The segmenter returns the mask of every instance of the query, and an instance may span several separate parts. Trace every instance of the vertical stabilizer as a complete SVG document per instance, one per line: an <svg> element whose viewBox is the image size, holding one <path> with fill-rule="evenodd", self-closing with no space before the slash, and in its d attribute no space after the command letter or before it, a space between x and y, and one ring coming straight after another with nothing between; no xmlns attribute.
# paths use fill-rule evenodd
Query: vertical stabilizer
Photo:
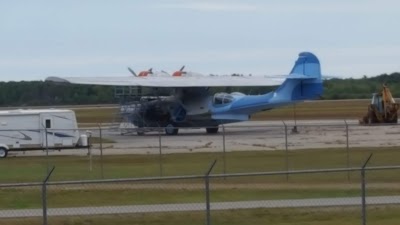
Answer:
<svg viewBox="0 0 400 225"><path fill-rule="evenodd" d="M303 52L299 54L299 58L297 59L293 68L290 73L290 75L303 75L314 78L321 79L321 70L320 63L318 59L313 53L307 52Z"/></svg>
<svg viewBox="0 0 400 225"><path fill-rule="evenodd" d="M286 96L286 98L292 101L298 101L310 99L315 99L321 96L323 92L323 88L321 76L321 70L320 63L318 59L313 53L307 52L301 52L299 56L295 63L295 64L285 82L280 86L276 92L279 96Z"/></svg>

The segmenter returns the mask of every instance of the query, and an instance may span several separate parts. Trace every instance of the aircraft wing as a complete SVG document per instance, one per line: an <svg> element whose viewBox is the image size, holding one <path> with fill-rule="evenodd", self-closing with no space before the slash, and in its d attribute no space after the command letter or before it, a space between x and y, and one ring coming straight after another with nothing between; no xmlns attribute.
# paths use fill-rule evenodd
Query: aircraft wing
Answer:
<svg viewBox="0 0 400 225"><path fill-rule="evenodd" d="M96 85L119 86L132 86L155 87L215 87L238 86L278 86L286 79L283 77L273 77L251 76L213 76L191 77L135 77L129 76L131 77L50 77L46 78L46 81L60 82L64 83L81 84Z"/></svg>

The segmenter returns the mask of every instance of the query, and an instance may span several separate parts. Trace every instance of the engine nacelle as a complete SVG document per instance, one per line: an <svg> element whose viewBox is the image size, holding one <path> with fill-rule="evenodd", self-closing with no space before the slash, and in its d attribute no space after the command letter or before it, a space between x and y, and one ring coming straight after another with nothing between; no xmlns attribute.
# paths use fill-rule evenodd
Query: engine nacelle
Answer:
<svg viewBox="0 0 400 225"><path fill-rule="evenodd" d="M186 111L183 106L179 104L180 105L176 105L173 109L171 113L171 119L175 122L181 122L185 120L187 112Z"/></svg>

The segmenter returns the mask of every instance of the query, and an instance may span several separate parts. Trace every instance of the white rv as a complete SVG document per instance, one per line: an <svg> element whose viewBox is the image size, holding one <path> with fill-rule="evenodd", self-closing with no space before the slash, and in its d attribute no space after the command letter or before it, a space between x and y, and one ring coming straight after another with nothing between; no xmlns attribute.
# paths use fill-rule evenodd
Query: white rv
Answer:
<svg viewBox="0 0 400 225"><path fill-rule="evenodd" d="M29 150L52 149L62 149L84 147L88 147L87 139L87 135L80 135L78 128L74 111L63 109L42 109L38 110L20 110L0 111L0 158L6 158L8 151L22 151Z"/></svg>

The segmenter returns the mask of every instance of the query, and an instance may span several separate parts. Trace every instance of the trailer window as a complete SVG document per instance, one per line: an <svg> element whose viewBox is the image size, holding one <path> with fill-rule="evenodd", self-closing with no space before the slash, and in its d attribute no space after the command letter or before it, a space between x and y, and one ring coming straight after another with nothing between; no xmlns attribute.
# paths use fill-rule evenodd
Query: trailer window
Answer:
<svg viewBox="0 0 400 225"><path fill-rule="evenodd" d="M50 119L46 119L45 122L45 127L47 128L51 128L51 120Z"/></svg>

